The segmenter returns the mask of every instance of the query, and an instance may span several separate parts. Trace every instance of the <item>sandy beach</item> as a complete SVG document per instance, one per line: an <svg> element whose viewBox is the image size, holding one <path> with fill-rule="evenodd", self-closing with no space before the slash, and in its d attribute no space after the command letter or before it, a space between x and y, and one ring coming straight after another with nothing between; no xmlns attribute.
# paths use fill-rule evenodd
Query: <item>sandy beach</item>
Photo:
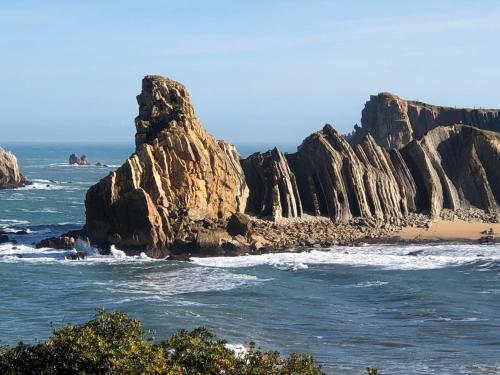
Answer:
<svg viewBox="0 0 500 375"><path fill-rule="evenodd" d="M438 220L431 223L429 228L406 227L399 231L394 232L393 236L404 240L455 241L476 241L488 236L492 236L492 240L500 241L500 223L473 222L461 220L450 221L448 220Z"/></svg>

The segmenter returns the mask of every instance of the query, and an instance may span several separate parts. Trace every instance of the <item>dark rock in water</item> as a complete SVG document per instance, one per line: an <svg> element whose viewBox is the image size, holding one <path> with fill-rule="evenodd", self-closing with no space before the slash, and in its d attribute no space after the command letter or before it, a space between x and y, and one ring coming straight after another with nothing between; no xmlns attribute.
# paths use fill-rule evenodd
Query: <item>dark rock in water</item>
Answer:
<svg viewBox="0 0 500 375"><path fill-rule="evenodd" d="M86 155L83 155L79 156L75 154L71 154L69 158L69 164L74 165L72 164L83 165L90 165L90 161L87 159Z"/></svg>
<svg viewBox="0 0 500 375"><path fill-rule="evenodd" d="M28 234L27 230L19 230L14 233L17 235L26 235Z"/></svg>
<svg viewBox="0 0 500 375"><path fill-rule="evenodd" d="M482 236L478 241L479 244L487 244L494 243L496 242L494 236L490 235L486 235L488 236Z"/></svg>
<svg viewBox="0 0 500 375"><path fill-rule="evenodd" d="M422 255L424 251L422 250L414 250L416 251L411 251L406 254L408 256L415 256Z"/></svg>
<svg viewBox="0 0 500 375"><path fill-rule="evenodd" d="M4 234L0 235L0 244L3 243L11 242L9 240L9 237L6 235L2 235Z"/></svg>
<svg viewBox="0 0 500 375"><path fill-rule="evenodd" d="M64 236L60 236L62 237L51 237L43 240L36 244L36 248L48 248L61 249L70 250L74 248L75 243L75 239L72 237Z"/></svg>
<svg viewBox="0 0 500 375"><path fill-rule="evenodd" d="M498 130L498 110L456 110L403 100L390 94L382 94L371 99L363 112L362 128L358 128L348 141L330 125L306 138L294 153L284 154L276 149L241 159L232 145L216 140L205 131L196 117L186 89L182 84L160 76L146 76L143 80L141 93L137 98L140 113L136 119L136 152L120 167L88 190L86 197L86 222L84 231L92 243L100 247L108 247L112 244L128 253L146 252L149 257L164 258L179 244L189 244L185 250L206 254L220 254L235 250L234 236L243 235L242 244L256 249L262 246L262 241L249 241L251 219L244 219L246 214L278 221L284 218L299 218L305 214L330 218L335 223L348 223L360 219L391 231L414 213L438 216L446 209L478 208L496 213L500 202L500 133L486 130ZM280 238L274 236L274 243L286 243L286 234ZM327 243L331 238L321 238L316 244ZM297 244L306 243L307 238L301 238ZM347 233L344 238L350 243L350 237Z"/></svg>
<svg viewBox="0 0 500 375"><path fill-rule="evenodd" d="M102 164L99 162L98 162L94 165L97 167L102 167Z"/></svg>
<svg viewBox="0 0 500 375"><path fill-rule="evenodd" d="M21 187L27 184L26 178L20 173L18 163L16 157L11 152L7 151L0 147L0 189L8 189Z"/></svg>
<svg viewBox="0 0 500 375"><path fill-rule="evenodd" d="M65 255L65 259L68 260L82 260L86 259L87 255L85 252L77 251L79 252L73 253L69 253Z"/></svg>
<svg viewBox="0 0 500 375"><path fill-rule="evenodd" d="M228 233L232 236L242 235L243 236L248 236L251 232L251 222L250 218L246 215L241 213L234 213L229 219L227 225L227 229Z"/></svg>

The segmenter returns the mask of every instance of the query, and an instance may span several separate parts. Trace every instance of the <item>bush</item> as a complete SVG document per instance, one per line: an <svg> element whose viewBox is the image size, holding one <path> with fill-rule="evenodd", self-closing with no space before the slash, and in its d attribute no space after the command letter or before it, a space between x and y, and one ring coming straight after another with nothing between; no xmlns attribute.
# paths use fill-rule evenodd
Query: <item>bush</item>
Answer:
<svg viewBox="0 0 500 375"><path fill-rule="evenodd" d="M203 328L188 331L182 330L174 334L165 341L156 344L152 338L146 337L140 322L129 317L124 313L98 310L93 320L81 325L68 325L54 330L53 336L43 343L32 345L20 343L14 348L0 347L0 374L41 374L45 375L68 374L127 374L214 375L218 374L231 375L315 375L323 374L312 356L293 354L288 358L281 358L277 352L261 351L252 344L247 355L239 357L225 346L225 342Z"/></svg>

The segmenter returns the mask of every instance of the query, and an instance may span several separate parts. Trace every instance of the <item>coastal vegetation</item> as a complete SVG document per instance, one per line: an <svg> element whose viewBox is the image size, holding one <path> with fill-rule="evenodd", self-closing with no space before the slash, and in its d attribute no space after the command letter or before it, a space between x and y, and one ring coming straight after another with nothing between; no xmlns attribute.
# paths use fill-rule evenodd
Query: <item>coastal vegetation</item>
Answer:
<svg viewBox="0 0 500 375"><path fill-rule="evenodd" d="M252 342L244 354L235 352L226 346L226 342L204 328L197 328L191 331L183 330L176 332L164 341L157 341L152 332L145 332L140 321L131 318L123 312L98 310L93 319L81 325L68 325L55 329L52 336L43 342L32 345L21 343L14 347L0 347L0 374L40 374L47 375L70 374L148 374L189 375L207 374L244 375L319 375L323 373L313 357L303 354L293 354L286 358L280 356L278 352L260 350Z"/></svg>

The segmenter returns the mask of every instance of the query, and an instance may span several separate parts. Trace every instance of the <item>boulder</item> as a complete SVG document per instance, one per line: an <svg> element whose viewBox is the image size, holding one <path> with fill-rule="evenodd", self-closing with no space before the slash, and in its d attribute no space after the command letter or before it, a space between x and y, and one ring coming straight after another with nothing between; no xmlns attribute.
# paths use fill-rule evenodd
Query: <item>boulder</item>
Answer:
<svg viewBox="0 0 500 375"><path fill-rule="evenodd" d="M229 219L227 225L227 230L230 235L233 236L241 235L245 237L251 233L252 225L250 217L244 214L240 213L234 213Z"/></svg>
<svg viewBox="0 0 500 375"><path fill-rule="evenodd" d="M16 188L24 186L27 184L26 178L20 173L18 163L16 157L11 152L7 151L0 147L0 189L5 189Z"/></svg>
<svg viewBox="0 0 500 375"><path fill-rule="evenodd" d="M36 248L47 248L60 249L69 250L73 249L75 244L75 239L72 237L63 236L59 237L51 237L43 240L36 244Z"/></svg>

